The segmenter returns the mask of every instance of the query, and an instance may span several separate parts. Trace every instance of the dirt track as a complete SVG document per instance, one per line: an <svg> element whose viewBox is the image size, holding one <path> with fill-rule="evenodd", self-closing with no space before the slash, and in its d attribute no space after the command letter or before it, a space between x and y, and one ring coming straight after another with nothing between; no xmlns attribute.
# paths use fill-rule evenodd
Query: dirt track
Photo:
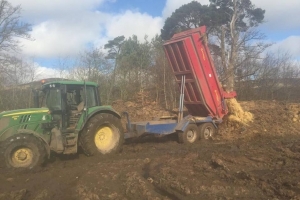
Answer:
<svg viewBox="0 0 300 200"><path fill-rule="evenodd" d="M75 156L67 156L63 157L53 156L46 167L34 172L16 172L0 169L0 199L31 199L82 199L86 200L105 199L196 199L300 199L300 122L293 122L292 109L286 104L274 102L246 102L242 105L254 114L256 120L250 127L232 127L225 124L220 127L220 134L211 141L200 141L194 145L186 146L177 143L175 135L163 138L147 138L134 142L127 142L121 153L112 157L87 157L81 153Z"/></svg>

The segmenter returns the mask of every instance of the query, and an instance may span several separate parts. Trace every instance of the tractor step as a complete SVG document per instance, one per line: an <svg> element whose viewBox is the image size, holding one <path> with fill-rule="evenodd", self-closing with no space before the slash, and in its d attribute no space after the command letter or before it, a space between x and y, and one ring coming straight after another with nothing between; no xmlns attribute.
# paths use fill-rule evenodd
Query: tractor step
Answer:
<svg viewBox="0 0 300 200"><path fill-rule="evenodd" d="M65 135L65 146L72 146L77 144L77 138L75 134L74 133L70 133L72 134Z"/></svg>
<svg viewBox="0 0 300 200"><path fill-rule="evenodd" d="M73 133L69 133L69 134L64 135L65 140L64 141L64 146L65 148L63 153L66 154L72 154L77 153L77 135Z"/></svg>

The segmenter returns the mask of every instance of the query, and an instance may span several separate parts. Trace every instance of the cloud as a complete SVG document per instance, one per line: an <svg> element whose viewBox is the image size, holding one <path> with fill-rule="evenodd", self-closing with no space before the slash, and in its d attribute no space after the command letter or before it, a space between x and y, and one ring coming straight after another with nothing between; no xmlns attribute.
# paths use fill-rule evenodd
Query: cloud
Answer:
<svg viewBox="0 0 300 200"><path fill-rule="evenodd" d="M160 33L160 30L162 26L163 22L162 18L158 17L153 17L145 13L134 12L129 10L128 10L123 13L114 16L109 20L107 22L105 27L106 31L106 36L109 38L113 38L118 36L123 35L126 37L130 37L134 34L141 40L143 39L145 35L148 35L150 39L151 38Z"/></svg>
<svg viewBox="0 0 300 200"><path fill-rule="evenodd" d="M300 46L296 44L300 44L300 36L290 36L285 39L271 46L268 50L273 52L277 52L279 51L284 53L286 52L290 54L290 55L296 59L300 60Z"/></svg>
<svg viewBox="0 0 300 200"><path fill-rule="evenodd" d="M270 31L278 31L278 32L291 30L297 30L300 35L300 29L299 20L297 16L299 15L300 1L298 0L287 0L283 1L265 0L252 0L252 2L255 6L263 9L266 10L265 17L265 21L267 22L263 25Z"/></svg>
<svg viewBox="0 0 300 200"><path fill-rule="evenodd" d="M34 26L32 30L31 35L34 40L33 41L27 40L22 40L24 54L31 56L47 58L53 57L74 55L85 48L87 44L91 42L96 38L100 36L104 28L100 25L105 23L105 19L109 16L99 12L94 13L86 13L83 15L78 15L70 17L66 17L60 20L52 19L40 23Z"/></svg>
<svg viewBox="0 0 300 200"><path fill-rule="evenodd" d="M58 70L50 68L39 66L38 66L35 71L36 76L35 77L35 81L38 80L49 78L57 77L64 78L61 76L61 72Z"/></svg>
<svg viewBox="0 0 300 200"><path fill-rule="evenodd" d="M38 0L10 0L9 2L14 6L21 5L22 11L22 18L31 22L35 24L46 20L50 18L54 18L59 19L65 18L67 16L75 14L80 14L84 11L93 11L97 7L98 7L105 2L110 0L83 0L85 1L79 0L54 0L48 1L42 0L36 1Z"/></svg>
<svg viewBox="0 0 300 200"><path fill-rule="evenodd" d="M89 46L103 46L108 40L121 35L128 37L136 34L141 41L147 34L150 38L160 33L163 21L160 17L153 17L148 14L128 10L121 13L107 13L101 12L101 5L105 2L113 2L113 0L65 0L41 1L29 0L24 3L20 0L13 0L10 2L14 5L20 4L22 8L22 18L33 24L31 34L34 41L22 40L22 49L24 54L30 57L36 57L49 58L69 56L73 56L82 51Z"/></svg>
<svg viewBox="0 0 300 200"><path fill-rule="evenodd" d="M25 56L34 57L50 58L62 56L71 56L76 54L81 51L95 39L100 36L107 18L109 15L100 12L95 9L99 7L105 2L111 1L113 0L62 0L43 1L29 0L24 1L22 0L10 0L10 2L13 6L20 5L22 9L22 21L24 21L32 24L32 28L31 35L34 41L26 40L21 40L22 49Z"/></svg>

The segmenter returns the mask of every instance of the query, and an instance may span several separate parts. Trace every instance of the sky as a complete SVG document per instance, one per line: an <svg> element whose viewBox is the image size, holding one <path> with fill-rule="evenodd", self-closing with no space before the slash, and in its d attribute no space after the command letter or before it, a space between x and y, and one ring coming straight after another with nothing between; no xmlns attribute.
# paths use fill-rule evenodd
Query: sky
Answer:
<svg viewBox="0 0 300 200"><path fill-rule="evenodd" d="M166 18L170 16L179 7L190 2L192 0L87 0L25 0L8 0L14 6L21 5L22 11L20 20L31 24L32 28L31 35L34 40L26 40L22 41L22 55L35 61L38 67L37 69L42 78L57 76L57 71L55 68L58 58L72 57L83 51L89 46L98 47L102 47L110 40L121 35L128 37L136 34L141 41L147 34L149 39L159 33ZM258 27L266 36L268 42L275 43L267 50L276 52L280 51L290 53L295 60L300 60L300 25L299 20L300 0L294 0L276 1L272 0L251 0L255 6L266 10L264 23ZM207 5L210 0L196 0L203 5Z"/></svg>

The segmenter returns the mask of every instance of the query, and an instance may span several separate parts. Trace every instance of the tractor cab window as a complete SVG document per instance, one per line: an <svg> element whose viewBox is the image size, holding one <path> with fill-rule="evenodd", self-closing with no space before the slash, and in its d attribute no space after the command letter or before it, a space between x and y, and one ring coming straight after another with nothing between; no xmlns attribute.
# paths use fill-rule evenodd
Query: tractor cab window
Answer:
<svg viewBox="0 0 300 200"><path fill-rule="evenodd" d="M72 87L72 88L69 87L67 91L67 101L68 105L72 107L72 106L76 106L82 102L83 101L82 97L80 93L80 89L82 89L78 87L76 88Z"/></svg>
<svg viewBox="0 0 300 200"><path fill-rule="evenodd" d="M97 106L97 102L96 98L95 87L89 86L87 87L86 88L86 93L87 107L92 107Z"/></svg>
<svg viewBox="0 0 300 200"><path fill-rule="evenodd" d="M52 88L46 91L46 103L47 107L51 110L60 110L62 109L61 102L61 93L59 89L57 88Z"/></svg>
<svg viewBox="0 0 300 200"><path fill-rule="evenodd" d="M87 108L97 106L97 96L95 90L96 88L92 86L86 86L86 95L84 91L84 86L71 85L67 87L67 102L70 107L74 109L74 105L75 107L82 103L86 101Z"/></svg>
<svg viewBox="0 0 300 200"><path fill-rule="evenodd" d="M66 111L67 115L66 122L66 127L69 129L74 129L76 126L85 107L89 108L92 107L97 106L98 99L96 99L97 97L95 90L96 87L92 86L74 85L76 84L72 85L67 85L66 88L66 96L65 94L66 100ZM85 89L86 87L86 91L85 93Z"/></svg>

